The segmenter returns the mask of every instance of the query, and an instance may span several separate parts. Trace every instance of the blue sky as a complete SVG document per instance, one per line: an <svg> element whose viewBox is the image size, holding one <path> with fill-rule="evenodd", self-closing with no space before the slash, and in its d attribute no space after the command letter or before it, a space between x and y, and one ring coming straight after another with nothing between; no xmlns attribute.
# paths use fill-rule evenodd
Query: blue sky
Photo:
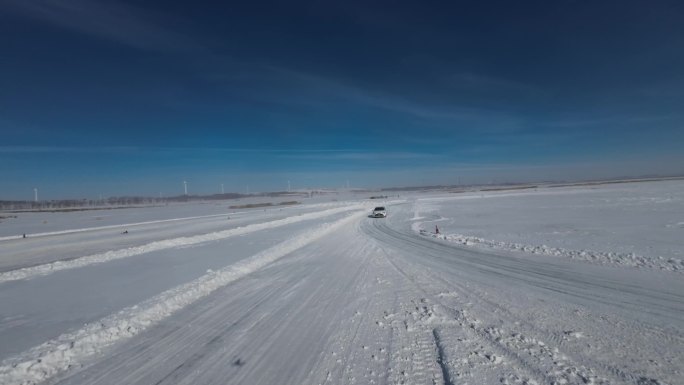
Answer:
<svg viewBox="0 0 684 385"><path fill-rule="evenodd" d="M684 173L684 4L674 1L371 2L293 2L208 4L168 1L0 0L0 170L2 177L0 199L31 199L36 186L44 199L131 195L182 194L182 180L187 180L191 194L218 193L223 182L226 191L283 190L289 179L293 187L342 187L348 179L353 187L557 180Z"/></svg>

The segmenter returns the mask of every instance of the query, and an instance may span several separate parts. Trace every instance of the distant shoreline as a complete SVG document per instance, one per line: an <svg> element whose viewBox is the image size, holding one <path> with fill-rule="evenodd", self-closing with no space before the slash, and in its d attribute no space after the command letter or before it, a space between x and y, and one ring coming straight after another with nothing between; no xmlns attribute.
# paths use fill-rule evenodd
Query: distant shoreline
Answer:
<svg viewBox="0 0 684 385"><path fill-rule="evenodd" d="M104 206L93 202L79 205L80 202L73 200L46 201L37 203L25 201L0 201L0 213L46 213L108 210L138 208L161 207L171 204L179 204L195 202L213 202L231 200L238 200L246 198L281 197L292 197L300 195L310 195L313 193L275 192L250 195L240 195L224 194L223 196L211 195L204 196L200 195L181 197L158 198L144 197L134 197L141 203L118 203L111 206ZM390 192L407 191L407 192L440 190L453 193L480 191L484 192L549 188L593 186L615 184L653 182L680 180L684 180L684 176L670 176L668 177L648 177L629 179L592 180L573 182L559 182L511 183L484 185L443 185L392 187L375 189L354 189L354 193ZM239 208L250 208L282 205L282 203L234 205L230 207ZM53 207L21 208L2 208L3 204L5 207L14 205L18 206L27 205L43 206L48 205ZM316 189L310 191L316 194L337 194L337 191ZM69 206L59 207L62 202ZM374 199L373 195L369 199Z"/></svg>

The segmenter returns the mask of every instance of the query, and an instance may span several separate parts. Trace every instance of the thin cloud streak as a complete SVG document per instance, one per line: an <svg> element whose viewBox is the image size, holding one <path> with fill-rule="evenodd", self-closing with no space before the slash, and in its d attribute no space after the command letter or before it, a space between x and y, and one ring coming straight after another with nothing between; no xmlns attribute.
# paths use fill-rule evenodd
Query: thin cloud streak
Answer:
<svg viewBox="0 0 684 385"><path fill-rule="evenodd" d="M588 127L600 125L608 125L623 124L666 121L677 117L673 115L649 116L626 116L613 116L589 118L584 118L560 120L552 121L544 123L543 124L549 127L562 128Z"/></svg>
<svg viewBox="0 0 684 385"><path fill-rule="evenodd" d="M321 160L342 161L346 160L351 161L366 161L389 160L432 160L442 158L442 155L426 153L408 152L335 152L326 154L320 153L316 154L308 153L285 155L280 158L284 158L302 160Z"/></svg>
<svg viewBox="0 0 684 385"><path fill-rule="evenodd" d="M459 87L466 87L486 91L513 91L517 92L541 94L544 93L542 89L533 85L521 82L470 72L462 72L447 77L448 81L452 84Z"/></svg>
<svg viewBox="0 0 684 385"><path fill-rule="evenodd" d="M49 146L0 146L0 154L4 153L7 154L31 154L54 153L90 153L113 152L128 152L138 150L138 147L71 147Z"/></svg>
<svg viewBox="0 0 684 385"><path fill-rule="evenodd" d="M48 22L59 27L70 29L88 35L106 39L138 49L163 52L180 52L191 53L205 50L202 46L192 39L170 28L165 27L155 21L153 15L140 8L114 1L109 1L102 3L80 0L47 0L39 1L5 0L3 4L5 9L24 16Z"/></svg>
<svg viewBox="0 0 684 385"><path fill-rule="evenodd" d="M88 147L36 146L0 146L0 153L72 153L129 152L135 151L144 152L162 152L181 153L185 152L230 153L296 153L307 154L330 153L354 153L358 150L348 149L286 149L268 148L264 149L256 148L231 148L209 147L162 147L116 146Z"/></svg>
<svg viewBox="0 0 684 385"><path fill-rule="evenodd" d="M509 127L514 118L498 111L456 105L441 107L433 107L406 99L400 96L377 92L368 89L345 84L340 81L312 74L284 68L271 66L263 67L291 83L295 79L293 86L300 87L304 92L308 91L315 96L323 96L331 99L340 98L356 104L364 105L407 115L426 120L436 120L457 123L466 123L476 121L492 123L492 130L497 132L504 127ZM316 98L313 103L320 103L320 98ZM292 102L290 98L281 102L287 103Z"/></svg>

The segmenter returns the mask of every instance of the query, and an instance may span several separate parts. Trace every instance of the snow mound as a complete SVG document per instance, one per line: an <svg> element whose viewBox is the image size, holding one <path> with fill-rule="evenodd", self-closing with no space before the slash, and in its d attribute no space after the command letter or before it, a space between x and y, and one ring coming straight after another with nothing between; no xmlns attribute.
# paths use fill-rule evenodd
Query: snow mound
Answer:
<svg viewBox="0 0 684 385"><path fill-rule="evenodd" d="M604 252L587 250L572 250L544 245L530 245L490 240L477 237L458 234L434 234L420 228L419 224L414 223L412 229L422 235L460 244L466 246L508 251L514 251L537 255L559 257L590 262L598 264L653 269L684 273L684 260L672 257L663 257L651 258L633 253Z"/></svg>

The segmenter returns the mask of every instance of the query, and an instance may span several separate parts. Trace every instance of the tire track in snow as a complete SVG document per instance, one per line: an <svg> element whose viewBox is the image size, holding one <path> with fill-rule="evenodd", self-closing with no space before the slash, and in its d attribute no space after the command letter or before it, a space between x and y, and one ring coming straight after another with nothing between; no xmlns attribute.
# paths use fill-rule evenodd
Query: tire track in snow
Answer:
<svg viewBox="0 0 684 385"><path fill-rule="evenodd" d="M425 291L425 295L435 302L481 343L485 342L496 354L502 354L506 361L512 362L525 369L535 378L537 383L588 383L597 384L632 381L655 380L622 370L614 366L590 360L589 365L580 358L574 357L561 351L559 343L548 345L549 339L539 338L536 333L528 334L515 327L520 322L509 322L507 326L483 325L481 321L465 309L460 310L451 306L446 306L445 303ZM473 293L461 287L457 283L448 281L429 270L414 265L411 270L402 273L411 281L420 277L426 282L413 282L419 288L427 283L431 286L438 282L438 286L450 287L466 298L476 301L480 307L486 302L484 308L493 306L497 309L486 309L502 318L516 317L498 304L490 303L482 293ZM395 240L411 242L408 237L402 238L396 230L386 233L391 229L371 228L370 235L380 235L379 241L388 242L387 235L393 236ZM519 375L514 375L500 380L504 383L518 383L532 380ZM400 271L404 270L398 266L387 256L391 264ZM485 353L486 358L495 357ZM503 311L508 314L499 314Z"/></svg>
<svg viewBox="0 0 684 385"><path fill-rule="evenodd" d="M542 372L525 364L517 355L503 350L490 340L483 337L477 328L480 321L470 316L466 310L452 309L446 306L437 298L429 293L417 280L417 276L404 270L395 263L388 252L382 245L378 244L390 266L401 275L419 291L423 297L418 303L414 302L415 310L411 315L415 318L412 328L420 328L424 334L430 333L437 353L435 359L441 369L444 383L453 383L454 378L468 377L472 368L485 362L490 365L499 366L505 362L516 364L509 369L509 376L518 380L513 383L539 384L544 376ZM456 338L450 338L451 347L458 351L469 352L467 356L458 360L450 360L444 348L446 344L445 339L440 337L440 330L445 328L449 330L446 334L453 334ZM500 358L506 357L505 361Z"/></svg>
<svg viewBox="0 0 684 385"><path fill-rule="evenodd" d="M447 366L444 344L436 329L432 330L434 340L436 344L438 355L438 362L442 371L442 375L444 380L444 385L453 385Z"/></svg>
<svg viewBox="0 0 684 385"><path fill-rule="evenodd" d="M544 330L515 314L509 309L489 299L486 291L467 285L462 285L435 274L430 274L430 280L438 282L446 288L451 288L454 292L439 293L438 297L458 297L470 304L476 302L480 309L509 321L507 327L492 326L479 328L481 335L494 341L504 348L514 352L526 352L529 360L537 359L540 364L548 360L554 364L547 374L555 381L561 383L579 379L581 383L598 383L652 381L659 383L670 383L649 378L625 367L609 362L603 362L575 352L564 351L563 347L564 343L573 339L585 338L584 333L571 328L565 329L561 332ZM639 332L675 340L681 342L681 338L666 331L651 328L645 324L639 326ZM621 329L627 327L622 320L611 320L615 328ZM447 310L458 312L453 306L446 305L442 302ZM473 319L474 324L479 324L483 322L468 314L464 313Z"/></svg>
<svg viewBox="0 0 684 385"><path fill-rule="evenodd" d="M460 246L474 249L524 253L529 255L565 258L600 265L658 270L676 273L684 273L684 261L674 257L667 257L659 256L649 257L632 253L606 252L587 250L573 250L543 245L532 245L491 240L459 234L432 234L421 228L423 222L414 222L413 227L419 235L454 243Z"/></svg>
<svg viewBox="0 0 684 385"><path fill-rule="evenodd" d="M455 291L443 293L437 296L454 296L462 298L471 304L476 300L479 307L490 313L509 321L508 329L504 327L492 326L479 328L480 334L516 354L521 351L527 352L530 360L538 359L541 364L547 359L554 364L548 373L557 383L569 382L571 378L580 379L582 383L600 383L636 381L640 376L630 372L613 364L608 364L567 352L562 349L565 342L571 339L584 338L583 333L570 330L565 330L561 333L543 330L515 314L505 307L489 299L486 291L470 286L466 287L455 282L451 282L437 275L431 274L429 278ZM471 316L475 324L483 323L476 318ZM602 379L600 374L596 373L596 368L604 374ZM622 328L618 320L615 327ZM511 329L512 324L517 327ZM445 308L451 309L450 305Z"/></svg>
<svg viewBox="0 0 684 385"><path fill-rule="evenodd" d="M421 316L419 326L426 328L432 327L435 345L439 350L440 342L437 334L441 328L457 329L467 338L456 338L457 344L451 347L471 349L465 367L460 361L448 362L448 355L443 350L437 359L444 374L445 383L452 380L452 374L448 370L454 370L453 377L458 378L467 374L471 367L481 361L492 365L513 364L514 373L509 373L509 378L499 378L502 383L528 383L532 384L547 383L575 383L578 379L585 383L603 384L610 381L595 374L593 370L575 363L556 349L549 348L544 342L514 332L508 333L500 328L481 325L482 321L472 315L465 309L458 309L447 306L441 299L430 294L418 280L421 275L434 281L435 277L430 272L413 270L409 271L399 266L390 256L386 248L380 245L387 262L425 295L416 309ZM387 228L373 227L370 235L383 235ZM541 364L548 359L554 364L548 371L543 370Z"/></svg>
<svg viewBox="0 0 684 385"><path fill-rule="evenodd" d="M38 276L44 276L58 271L83 267L93 264L102 263L156 251L214 241L262 230L269 229L308 220L322 218L331 215L364 207L360 205L355 205L304 214L262 223L258 223L226 230L193 236L175 238L151 242L144 245L109 251L68 260L63 260L9 271L0 273L0 284L5 282L31 278Z"/></svg>
<svg viewBox="0 0 684 385"><path fill-rule="evenodd" d="M289 240L235 264L214 272L209 273L191 282L166 291L148 300L114 314L74 332L64 334L53 340L48 341L21 354L3 361L0 367L0 383L30 385L44 381L79 364L89 357L102 351L119 341L130 338L165 319L180 310L234 281L258 270L282 257L307 245L360 218L366 210L350 215L335 222L321 225L311 232Z"/></svg>

